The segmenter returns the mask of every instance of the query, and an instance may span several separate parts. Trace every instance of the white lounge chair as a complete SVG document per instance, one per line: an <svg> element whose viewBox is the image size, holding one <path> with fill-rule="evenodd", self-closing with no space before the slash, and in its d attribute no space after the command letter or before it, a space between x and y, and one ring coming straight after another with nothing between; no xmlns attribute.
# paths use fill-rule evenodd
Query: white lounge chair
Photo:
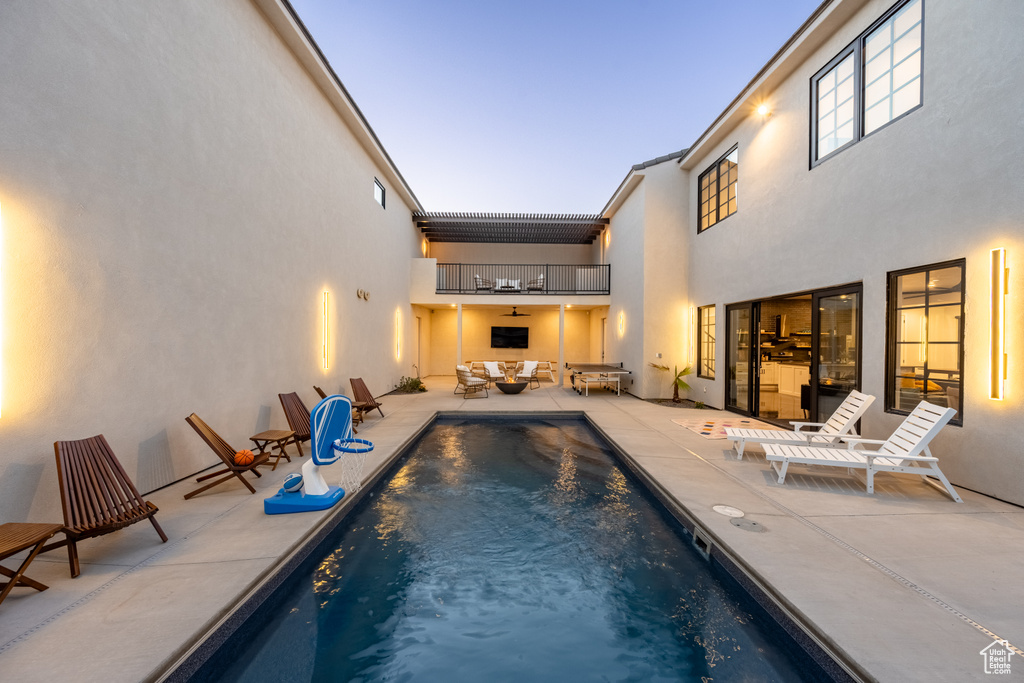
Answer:
<svg viewBox="0 0 1024 683"><path fill-rule="evenodd" d="M742 459L746 442L750 442L804 445L840 445L839 438L850 433L876 397L853 390L844 400L825 423L793 422L794 430L790 431L781 430L737 428L731 427L726 428L726 438L732 442L737 451L737 458ZM803 431L809 427L818 427L818 431Z"/></svg>
<svg viewBox="0 0 1024 683"><path fill-rule="evenodd" d="M783 485L789 465L793 463L844 467L853 470L866 470L866 492L874 494L874 475L879 472L909 473L922 476L926 482L941 489L938 484L928 479L929 475L936 477L954 501L963 502L938 466L938 459L931 455L928 444L957 411L952 408L944 408L922 401L887 440L876 440L853 436L841 437L848 445L847 449L779 444L767 444L765 448L768 460L778 475L778 483ZM876 444L881 446L876 451L857 450L857 445Z"/></svg>

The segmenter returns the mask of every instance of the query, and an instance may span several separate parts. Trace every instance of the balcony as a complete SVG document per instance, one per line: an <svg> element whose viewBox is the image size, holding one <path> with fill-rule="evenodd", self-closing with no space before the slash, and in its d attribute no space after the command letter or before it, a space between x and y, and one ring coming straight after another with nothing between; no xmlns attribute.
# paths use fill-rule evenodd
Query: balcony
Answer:
<svg viewBox="0 0 1024 683"><path fill-rule="evenodd" d="M577 264L486 264L438 263L436 267L436 294L467 294L490 295L512 294L547 295L610 295L610 264L587 265Z"/></svg>

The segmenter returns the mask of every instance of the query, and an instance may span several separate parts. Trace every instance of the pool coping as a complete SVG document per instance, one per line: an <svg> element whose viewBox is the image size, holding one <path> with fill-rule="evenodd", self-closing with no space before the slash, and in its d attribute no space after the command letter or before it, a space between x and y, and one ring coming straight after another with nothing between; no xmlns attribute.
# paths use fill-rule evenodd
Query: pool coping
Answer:
<svg viewBox="0 0 1024 683"><path fill-rule="evenodd" d="M838 683L875 680L836 643L822 632L813 622L715 533L698 521L697 516L667 490L584 410L534 411L505 411L437 410L395 448L365 479L359 490L325 513L324 518L294 542L287 552L252 579L246 590L162 663L152 680L170 683L185 683L202 670L218 651L316 549L350 514L376 485L427 431L443 419L476 420L513 419L579 419L609 444L615 456L680 525L690 536L690 540L701 554L719 564L804 652ZM696 543L698 532L710 541L706 554Z"/></svg>

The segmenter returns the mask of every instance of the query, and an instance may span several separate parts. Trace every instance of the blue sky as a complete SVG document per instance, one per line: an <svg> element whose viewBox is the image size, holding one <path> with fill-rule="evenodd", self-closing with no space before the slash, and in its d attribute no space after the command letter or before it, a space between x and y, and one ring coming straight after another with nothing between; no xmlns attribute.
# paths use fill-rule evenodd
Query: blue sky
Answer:
<svg viewBox="0 0 1024 683"><path fill-rule="evenodd" d="M721 0L547 1L489 2L485 0L290 0L292 4L425 208L430 211L464 211L594 213L600 211L632 165L689 146L815 9L821 0Z"/></svg>

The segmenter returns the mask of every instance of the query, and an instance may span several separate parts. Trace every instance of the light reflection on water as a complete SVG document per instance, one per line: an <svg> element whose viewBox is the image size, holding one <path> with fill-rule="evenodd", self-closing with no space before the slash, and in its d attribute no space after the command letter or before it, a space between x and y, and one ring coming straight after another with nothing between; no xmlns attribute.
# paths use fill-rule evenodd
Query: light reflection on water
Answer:
<svg viewBox="0 0 1024 683"><path fill-rule="evenodd" d="M534 422L526 423L438 424L365 507L350 518L334 547L303 581L296 579L276 616L250 638L250 648L220 680L278 680L355 681L388 680L600 680L775 681L812 680L762 629L750 610L737 604L686 541L638 489L582 422Z"/></svg>

